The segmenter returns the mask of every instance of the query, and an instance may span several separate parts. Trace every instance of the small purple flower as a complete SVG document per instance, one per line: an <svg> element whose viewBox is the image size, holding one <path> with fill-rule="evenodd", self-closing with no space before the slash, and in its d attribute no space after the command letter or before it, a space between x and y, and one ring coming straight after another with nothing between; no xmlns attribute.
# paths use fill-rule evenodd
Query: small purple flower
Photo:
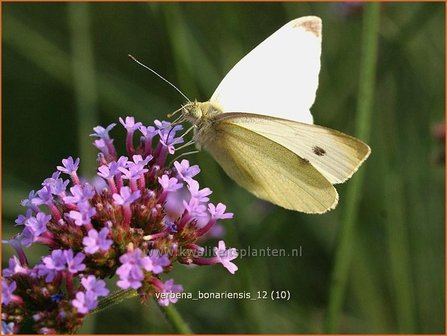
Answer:
<svg viewBox="0 0 447 336"><path fill-rule="evenodd" d="M36 197L33 201L34 204L39 205L43 204L47 204L47 205L53 202L53 194L51 188L52 187L48 185L43 187L39 190L37 192L38 197Z"/></svg>
<svg viewBox="0 0 447 336"><path fill-rule="evenodd" d="M50 186L45 186L38 191L37 192L38 197L37 197L32 200L33 204L38 205L44 204L48 205L53 202L53 194Z"/></svg>
<svg viewBox="0 0 447 336"><path fill-rule="evenodd" d="M113 194L113 198L116 204L121 205L129 205L131 204L139 198L140 198L141 194L142 193L138 190L133 192L132 193L130 188L126 186L122 187L119 194Z"/></svg>
<svg viewBox="0 0 447 336"><path fill-rule="evenodd" d="M140 122L135 123L135 121L134 117L127 116L124 121L120 116L119 120L121 124L125 127L128 132L132 132L132 133L136 130L140 128L141 125L142 127L142 123Z"/></svg>
<svg viewBox="0 0 447 336"><path fill-rule="evenodd" d="M95 276L94 275L90 275L87 277L82 278L81 283L87 292L91 292L92 293L97 297L103 296L107 296L109 294L109 290L106 287L106 283L102 280L97 280Z"/></svg>
<svg viewBox="0 0 447 336"><path fill-rule="evenodd" d="M111 124L105 128L101 126L97 126L93 128L94 132L93 134L90 134L90 136L97 137L101 139L111 140L109 134L109 133L116 125L117 124L113 123Z"/></svg>
<svg viewBox="0 0 447 336"><path fill-rule="evenodd" d="M126 168L120 168L118 169L122 172L124 180L125 179L132 180L136 180L140 178L142 175L148 171L148 169L144 168L143 169L143 165L135 164L132 162L128 162L128 167Z"/></svg>
<svg viewBox="0 0 447 336"><path fill-rule="evenodd" d="M61 271L65 269L66 262L66 258L64 254L64 250L58 249L52 251L51 255L44 257L42 260L44 264L48 269Z"/></svg>
<svg viewBox="0 0 447 336"><path fill-rule="evenodd" d="M9 277L15 274L20 273L26 274L28 271L28 269L22 266L20 263L19 259L15 256L13 256L13 257L9 259L9 264L8 268L3 269L2 273L4 277Z"/></svg>
<svg viewBox="0 0 447 336"><path fill-rule="evenodd" d="M172 140L168 139L162 139L161 138L160 143L167 147L168 151L168 153L172 155L173 154L175 153L175 145L180 144L184 142L183 138L179 137L180 138L173 138Z"/></svg>
<svg viewBox="0 0 447 336"><path fill-rule="evenodd" d="M191 216L195 218L206 217L207 215L206 210L206 206L202 204L201 204L199 200L195 198L191 198L189 202L183 201L185 208Z"/></svg>
<svg viewBox="0 0 447 336"><path fill-rule="evenodd" d="M19 225L24 225L26 220L30 218L32 216L33 212L31 209L27 209L26 214L24 215L19 215L15 221L17 227Z"/></svg>
<svg viewBox="0 0 447 336"><path fill-rule="evenodd" d="M209 204L208 205L208 210L212 217L213 218L217 220L220 219L226 219L233 218L233 213L225 213L226 207L224 204L220 203L216 204L218 205L216 206L211 203Z"/></svg>
<svg viewBox="0 0 447 336"><path fill-rule="evenodd" d="M116 169L119 170L119 167L126 167L127 165L128 159L129 161L128 157L124 156L122 156L117 160L119 161L116 161L117 166Z"/></svg>
<svg viewBox="0 0 447 336"><path fill-rule="evenodd" d="M51 217L50 215L46 215L45 213L41 212L40 212L35 216L37 217L31 217L25 222L25 226L29 228L33 233L33 234L36 238L45 232L47 232L47 228L46 224L50 221Z"/></svg>
<svg viewBox="0 0 447 336"><path fill-rule="evenodd" d="M120 288L125 289L130 288L137 289L141 287L144 276L143 270L150 271L152 266L151 259L147 256L145 256L141 250L138 248L128 252L120 257L120 261L122 265L117 269L116 273L121 279L116 283Z"/></svg>
<svg viewBox="0 0 447 336"><path fill-rule="evenodd" d="M34 211L38 210L33 201L36 197L36 194L34 190L33 190L29 192L28 198L24 199L21 201L21 205L24 207L27 207L33 209Z"/></svg>
<svg viewBox="0 0 447 336"><path fill-rule="evenodd" d="M172 126L172 124L168 122L155 120L155 124L158 129L158 133L160 138L160 142L163 146L167 147L169 154L173 154L175 151L174 145L179 144L184 142L182 137L175 138L175 134L179 131L183 129L183 125L178 125Z"/></svg>
<svg viewBox="0 0 447 336"><path fill-rule="evenodd" d="M163 272L163 267L169 266L171 264L168 256L164 255L160 256L159 253L157 253L153 255L150 255L150 259L152 264L151 271L155 274L159 274Z"/></svg>
<svg viewBox="0 0 447 336"><path fill-rule="evenodd" d="M190 164L188 160L184 159L180 163L176 161L174 163L178 176L185 181L187 181L191 179L198 174L199 174L200 170L199 166L197 165L190 166Z"/></svg>
<svg viewBox="0 0 447 336"><path fill-rule="evenodd" d="M62 178L58 177L60 176L60 172L54 172L51 178L46 178L42 184L44 186L48 186L53 194L56 195L62 195L65 191L69 183L69 180L65 180L65 182Z"/></svg>
<svg viewBox="0 0 447 336"><path fill-rule="evenodd" d="M142 167L146 166L152 159L153 157L150 155L144 158L140 155L133 155L132 160L133 158L133 163L141 166Z"/></svg>
<svg viewBox="0 0 447 336"><path fill-rule="evenodd" d="M157 130L152 126L140 126L139 129L140 131L146 139L151 139L157 134Z"/></svg>
<svg viewBox="0 0 447 336"><path fill-rule="evenodd" d="M9 245L14 248L15 252L16 252L19 259L20 265L28 267L29 264L22 245L22 236L21 234L17 234L12 238L8 240L2 240L2 244Z"/></svg>
<svg viewBox="0 0 447 336"><path fill-rule="evenodd" d="M71 210L69 213L68 217L74 220L75 224L78 226L87 225L91 224L91 218L96 215L96 211L95 207L89 206L91 205L87 202L78 203L79 211Z"/></svg>
<svg viewBox="0 0 447 336"><path fill-rule="evenodd" d="M15 281L10 282L6 281L8 280L2 279L2 305L8 305L12 300L13 292L16 290L17 286Z"/></svg>
<svg viewBox="0 0 447 336"><path fill-rule="evenodd" d="M76 204L80 202L86 201L90 199L95 195L95 190L90 184L86 183L82 185L76 185L70 188L71 196L65 196L63 199L65 203L69 203Z"/></svg>
<svg viewBox="0 0 447 336"><path fill-rule="evenodd" d="M81 252L79 252L74 256L74 251L70 249L64 251L65 260L66 260L68 272L75 273L82 271L86 268L86 265L81 262L85 259L85 255Z"/></svg>
<svg viewBox="0 0 447 336"><path fill-rule="evenodd" d="M94 293L89 291L85 293L80 291L76 293L76 296L74 300L72 300L72 304L78 311L78 313L82 314L86 314L91 310L92 310L96 308L98 304L98 300Z"/></svg>
<svg viewBox="0 0 447 336"><path fill-rule="evenodd" d="M238 267L233 263L230 261L237 258L238 254L235 248L226 249L226 248L225 244L223 240L219 241L218 246L213 249L217 259L231 274L234 274L238 269Z"/></svg>
<svg viewBox="0 0 447 336"><path fill-rule="evenodd" d="M101 251L105 252L109 249L113 242L113 241L107 238L109 232L109 228L102 228L99 233L94 229L88 230L88 236L83 238L83 244L85 247L85 252L89 254L93 254L97 252L97 251Z"/></svg>
<svg viewBox="0 0 447 336"><path fill-rule="evenodd" d="M49 283L54 281L53 280L55 279L57 272L55 269L51 269L46 266L47 265L42 264L38 264L32 269L31 276L36 277L43 277L45 278L45 282Z"/></svg>
<svg viewBox="0 0 447 336"><path fill-rule="evenodd" d="M11 335L15 334L14 329L15 325L14 322L11 322L7 323L7 322L2 320L1 333L3 335Z"/></svg>
<svg viewBox="0 0 447 336"><path fill-rule="evenodd" d="M26 227L22 232L20 236L22 244L26 247L30 247L37 239L33 232L31 228Z"/></svg>
<svg viewBox="0 0 447 336"><path fill-rule="evenodd" d="M164 121L155 120L154 123L158 130L158 132L162 132L162 133L167 135L172 127L172 125L170 122ZM182 129L184 129L179 124L181 130ZM177 131L174 128L173 132Z"/></svg>
<svg viewBox="0 0 447 336"><path fill-rule="evenodd" d="M105 140L103 139L95 139L93 143L96 148L105 155L109 155L109 149Z"/></svg>
<svg viewBox="0 0 447 336"><path fill-rule="evenodd" d="M103 165L98 168L98 172L97 175L106 179L109 179L114 177L118 172L119 171L113 172L110 169L110 165Z"/></svg>
<svg viewBox="0 0 447 336"><path fill-rule="evenodd" d="M209 196L212 192L209 188L205 188L201 190L199 190L199 183L193 179L189 179L187 182L188 184L188 188L191 194L191 197L197 199L200 203L209 201L209 198L206 196Z"/></svg>
<svg viewBox="0 0 447 336"><path fill-rule="evenodd" d="M76 158L76 160L73 160L73 158L71 156L66 159L63 159L62 162L63 166L57 166L57 169L63 173L69 174L70 175L77 172L79 166L80 160L79 158Z"/></svg>
<svg viewBox="0 0 447 336"><path fill-rule="evenodd" d="M183 185L182 183L178 183L178 179L174 177L171 177L171 179L168 175L164 175L158 178L159 183L162 187L164 191L169 192L173 192L183 187Z"/></svg>
<svg viewBox="0 0 447 336"><path fill-rule="evenodd" d="M158 303L163 306L167 306L171 303L176 303L178 300L175 294L183 292L183 286L181 285L175 285L173 279L171 279L166 281L163 285L163 293L166 294L158 299Z"/></svg>

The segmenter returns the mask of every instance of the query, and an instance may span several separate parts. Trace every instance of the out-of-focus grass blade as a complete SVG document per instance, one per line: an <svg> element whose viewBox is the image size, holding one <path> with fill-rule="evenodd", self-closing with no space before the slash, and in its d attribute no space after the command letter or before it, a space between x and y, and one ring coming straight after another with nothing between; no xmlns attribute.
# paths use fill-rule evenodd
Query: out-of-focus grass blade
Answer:
<svg viewBox="0 0 447 336"><path fill-rule="evenodd" d="M174 3L170 3L160 8L165 18L166 25L166 29L169 35L169 41L174 54L174 61L176 69L178 81L181 90L187 89L186 95L192 100L198 97L199 91L206 92L210 97L212 92L207 92L210 87L210 83L217 83L220 77L206 55L202 45L199 43L200 37L194 35L189 26L189 19L184 17L184 11L181 10L180 4Z"/></svg>
<svg viewBox="0 0 447 336"><path fill-rule="evenodd" d="M71 32L72 61L73 77L76 101L76 109L78 116L78 135L79 151L81 159L81 174L84 176L90 176L94 173L96 165L96 151L91 143L92 141L89 135L92 133L92 128L98 124L96 101L96 79L93 50L90 29L90 20L89 3L69 3L67 8L68 10L68 16Z"/></svg>
<svg viewBox="0 0 447 336"><path fill-rule="evenodd" d="M340 230L330 288L328 310L325 323L325 332L332 333L336 331L338 327L340 313L343 306L346 287L352 255L352 249L355 236L355 227L357 220L359 203L363 181L365 174L365 167L362 167L353 178L348 186L346 197L346 205L342 222L342 226ZM362 37L363 41L361 55L359 88L356 124L356 136L363 140L368 142L370 135L371 122L373 103L375 84L375 77L377 57L378 31L379 27L380 9L380 3L368 3L365 7L363 32Z"/></svg>
<svg viewBox="0 0 447 336"><path fill-rule="evenodd" d="M15 34L3 34L4 43L12 47L24 57L66 86L71 87L72 83L70 58L68 54L47 38L36 30L12 15L4 16L3 25L3 31L8 30ZM144 92L139 88L126 81L124 76L119 76L118 72L114 71L112 67L107 67L107 72L99 72L97 76L98 92L98 100L107 105L106 113L111 110L111 106L115 110L129 111L128 114L139 115L143 115L147 112L148 108L145 102L149 101L154 102L154 105L161 106L162 99L153 95L149 90ZM142 102L133 98L140 92L139 96L146 96L148 101ZM128 94L131 91L135 91L133 95Z"/></svg>
<svg viewBox="0 0 447 336"><path fill-rule="evenodd" d="M386 226L388 230L388 245L390 260L390 268L391 278L393 285L392 287L394 295L398 332L401 333L416 333L415 314L414 292L409 251L410 247L408 240L408 231L404 214L405 208L403 198L404 192L401 179L399 175L390 173L386 179L387 191L385 198L389 220Z"/></svg>

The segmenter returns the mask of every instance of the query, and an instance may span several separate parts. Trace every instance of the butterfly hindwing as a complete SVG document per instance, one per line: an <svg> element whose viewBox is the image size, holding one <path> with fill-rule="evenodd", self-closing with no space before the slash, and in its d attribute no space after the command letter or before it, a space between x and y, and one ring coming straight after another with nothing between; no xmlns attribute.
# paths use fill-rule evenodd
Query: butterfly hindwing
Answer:
<svg viewBox="0 0 447 336"><path fill-rule="evenodd" d="M328 180L313 167L309 162L301 158L286 148L258 134L236 124L231 119L221 118L216 118L212 127L207 132L207 137L203 139L197 139L201 144L213 157L219 163L226 173L240 185L258 197L288 209L309 213L323 213L335 207L338 201L338 195L335 189Z"/></svg>

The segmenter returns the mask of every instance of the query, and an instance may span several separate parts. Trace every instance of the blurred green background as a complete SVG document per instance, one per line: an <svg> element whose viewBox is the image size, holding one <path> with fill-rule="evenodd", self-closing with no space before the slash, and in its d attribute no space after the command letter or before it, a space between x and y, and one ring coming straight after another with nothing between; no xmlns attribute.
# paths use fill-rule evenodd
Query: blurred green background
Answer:
<svg viewBox="0 0 447 336"><path fill-rule="evenodd" d="M3 161L2 231L5 238L15 233L14 218L24 210L18 205L31 189L38 189L42 180L50 175L62 159L70 155L81 157L83 175L94 175L96 153L88 136L95 125L116 122L119 116L131 115L148 124L176 109L184 102L180 95L153 75L129 60L126 56L129 52L168 78L191 98L206 100L232 65L264 39L289 20L304 15L319 15L323 21L322 69L316 103L312 109L316 123L354 135L361 52L363 7L339 3L2 3L3 15ZM347 333L443 333L445 325L444 257L445 175L443 140L435 138L433 128L444 121L445 12L443 3L381 3L380 12L379 49L370 143L372 154L364 166L364 180L352 244L352 258L338 331ZM224 222L226 245L239 248L302 248L302 257L249 257L237 260L239 271L233 276L220 266L187 268L177 264L172 275L189 292L251 292L254 297L257 291L290 290L290 301L257 300L182 300L175 306L194 331L200 333L323 333L335 252L346 203L346 191L350 182L337 186L341 201L336 209L324 215L306 215L285 210L260 201L231 181L205 152L188 158L201 166L200 183L214 189L212 201L226 203L236 218ZM166 333L174 331L153 303L142 307L135 298L88 318L80 333ZM117 127L112 133L119 145L123 143L124 133ZM37 262L41 249L28 250L29 258ZM3 267L12 252L10 248L3 247Z"/></svg>

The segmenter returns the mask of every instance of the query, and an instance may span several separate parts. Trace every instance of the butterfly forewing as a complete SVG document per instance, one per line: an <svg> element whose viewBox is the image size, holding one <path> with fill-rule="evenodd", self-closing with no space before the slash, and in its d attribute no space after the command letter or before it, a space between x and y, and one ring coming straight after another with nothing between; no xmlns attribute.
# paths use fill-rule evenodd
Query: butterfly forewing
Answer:
<svg viewBox="0 0 447 336"><path fill-rule="evenodd" d="M321 18L309 16L296 19L289 22L265 40L243 58L229 71L212 96L210 102L219 104L225 112L242 112L269 115L307 123L313 123L313 119L309 110L314 101L318 83L318 76L320 69L321 39Z"/></svg>
<svg viewBox="0 0 447 336"><path fill-rule="evenodd" d="M325 127L260 115L239 113L227 113L220 116L227 123L234 124L254 132L271 141L278 144L294 153L303 159L309 161L331 184L341 183L349 179L358 168L370 154L370 149L368 145L353 137Z"/></svg>

